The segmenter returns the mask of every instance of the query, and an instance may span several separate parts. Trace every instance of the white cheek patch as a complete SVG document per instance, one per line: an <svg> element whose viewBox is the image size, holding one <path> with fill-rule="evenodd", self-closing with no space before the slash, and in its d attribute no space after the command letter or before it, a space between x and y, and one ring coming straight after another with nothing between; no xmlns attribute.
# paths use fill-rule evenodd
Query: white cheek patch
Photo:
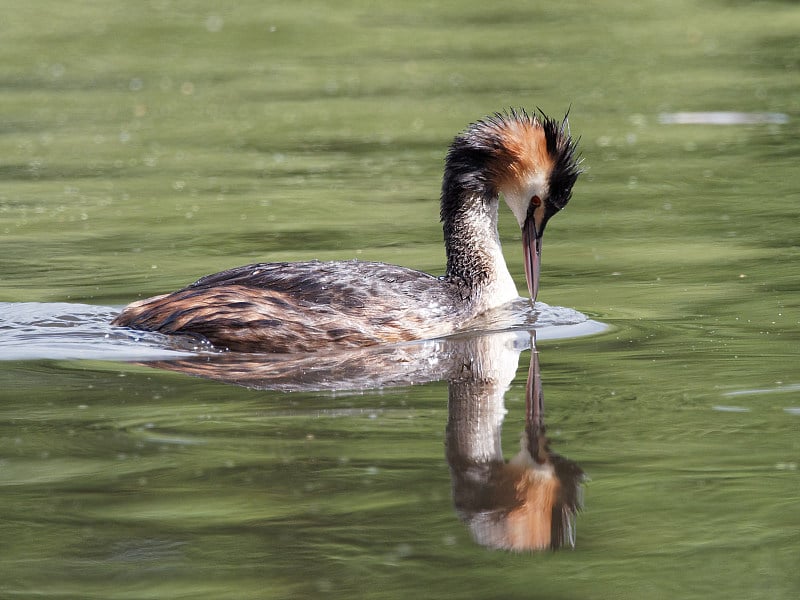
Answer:
<svg viewBox="0 0 800 600"><path fill-rule="evenodd" d="M515 216L520 228L524 225L527 214L528 207L530 203L530 197L526 196L516 195L504 194L505 201Z"/></svg>
<svg viewBox="0 0 800 600"><path fill-rule="evenodd" d="M538 196L542 201L542 207L548 193L548 185L546 177L541 173L536 173L530 178L525 186L511 190L501 190L507 204L515 216L521 229L524 224L532 196Z"/></svg>

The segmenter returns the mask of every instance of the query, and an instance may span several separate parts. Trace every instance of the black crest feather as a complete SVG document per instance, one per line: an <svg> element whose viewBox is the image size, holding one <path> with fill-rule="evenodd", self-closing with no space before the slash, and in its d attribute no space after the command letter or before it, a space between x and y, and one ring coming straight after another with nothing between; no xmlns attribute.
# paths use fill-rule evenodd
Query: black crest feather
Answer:
<svg viewBox="0 0 800 600"><path fill-rule="evenodd" d="M577 145L580 139L573 139L570 134L568 117L570 112L568 110L561 122L546 116L539 108L540 121L545 133L548 154L554 159L554 166L550 176L549 187L550 193L549 200L560 210L567 204L571 197L573 187L578 177L584 170L580 167L582 160L577 151Z"/></svg>

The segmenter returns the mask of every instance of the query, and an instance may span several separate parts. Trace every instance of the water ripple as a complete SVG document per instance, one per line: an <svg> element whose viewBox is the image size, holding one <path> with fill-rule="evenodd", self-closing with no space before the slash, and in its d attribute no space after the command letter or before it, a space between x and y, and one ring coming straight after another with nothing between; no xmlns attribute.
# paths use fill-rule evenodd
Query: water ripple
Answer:
<svg viewBox="0 0 800 600"><path fill-rule="evenodd" d="M195 355L208 349L192 339L114 327L109 324L119 310L113 307L66 303L39 303L33 302L11 303L0 302L0 360L79 359L138 361L167 359ZM537 303L535 312L530 310L529 302L520 300L504 308L490 313L459 335L481 332L523 329L536 329L539 339L567 338L593 334L605 330L605 326L572 309Z"/></svg>

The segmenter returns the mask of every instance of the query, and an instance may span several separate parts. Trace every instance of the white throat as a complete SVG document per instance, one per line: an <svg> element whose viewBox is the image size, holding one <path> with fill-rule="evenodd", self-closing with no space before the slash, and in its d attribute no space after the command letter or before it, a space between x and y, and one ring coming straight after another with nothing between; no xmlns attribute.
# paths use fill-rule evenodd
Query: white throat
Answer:
<svg viewBox="0 0 800 600"><path fill-rule="evenodd" d="M494 277L486 283L482 290L478 302L481 311L497 307L517 299L519 296L515 282L509 272L502 249L497 227L498 214L497 209L500 202L496 201L487 207L486 211L476 212L470 215L470 228L474 233L486 263L491 266Z"/></svg>

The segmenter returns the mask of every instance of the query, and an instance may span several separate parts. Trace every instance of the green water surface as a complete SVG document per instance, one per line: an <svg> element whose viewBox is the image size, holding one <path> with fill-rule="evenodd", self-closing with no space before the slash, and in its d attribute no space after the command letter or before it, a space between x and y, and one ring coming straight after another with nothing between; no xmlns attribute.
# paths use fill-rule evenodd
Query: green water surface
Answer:
<svg viewBox="0 0 800 600"><path fill-rule="evenodd" d="M437 202L444 152L453 135L472 120L513 105L561 116L567 109L587 165L569 206L547 226L539 299L576 309L611 326L602 335L539 344L547 417L554 448L580 464L590 477L574 550L536 554L491 551L475 544L453 509L444 444L448 389L444 382L351 394L259 391L126 363L68 360L0 362L0 598L800 598L800 218L800 8L791 1L495 2L134 2L88 1L7 3L0 24L0 301L74 302L115 305L177 288L207 273L253 261L356 258L394 262L441 274L444 260ZM658 115L681 111L781 112L787 122L729 126L662 124ZM506 400L505 448L510 456L518 448L527 364L526 352ZM500 223L510 269L524 291L518 228L507 210Z"/></svg>

